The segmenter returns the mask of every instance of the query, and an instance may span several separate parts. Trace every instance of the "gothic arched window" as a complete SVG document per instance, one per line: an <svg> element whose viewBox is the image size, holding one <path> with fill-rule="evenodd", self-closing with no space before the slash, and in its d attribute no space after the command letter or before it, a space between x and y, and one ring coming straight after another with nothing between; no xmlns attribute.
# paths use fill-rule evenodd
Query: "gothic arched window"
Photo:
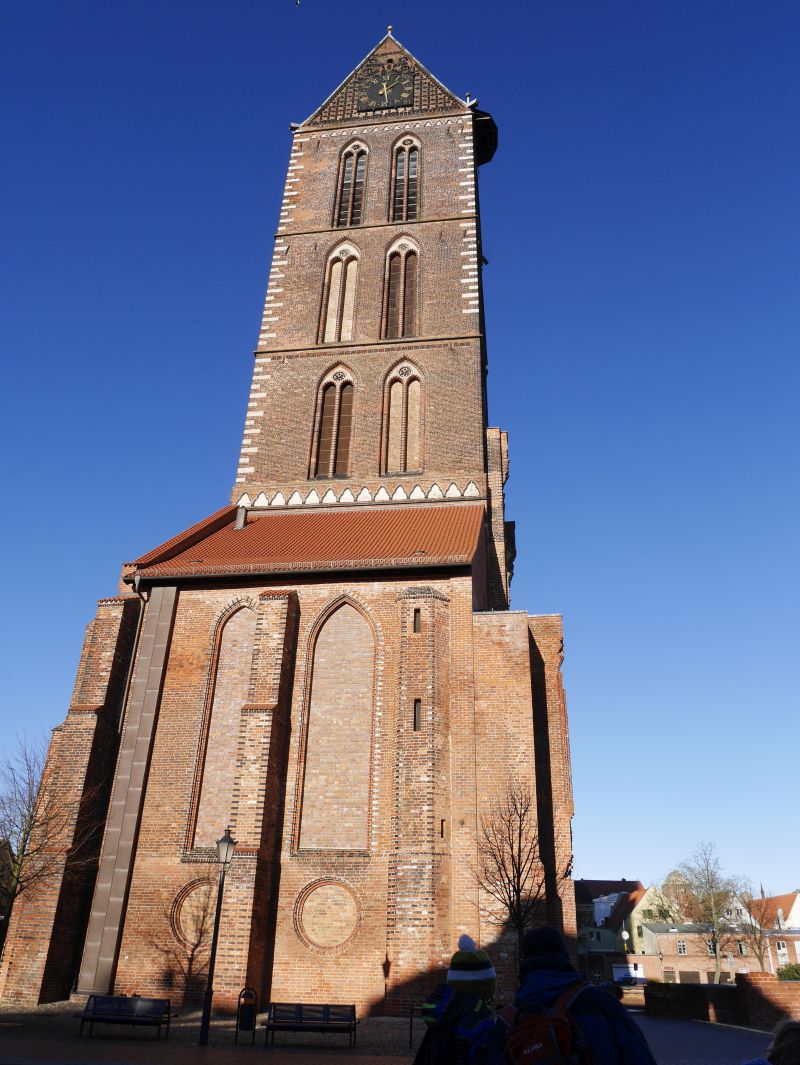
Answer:
<svg viewBox="0 0 800 1065"><path fill-rule="evenodd" d="M365 187L367 150L361 143L355 143L348 146L341 156L334 214L334 223L336 227L356 226L362 222Z"/></svg>
<svg viewBox="0 0 800 1065"><path fill-rule="evenodd" d="M311 464L314 477L326 478L337 475L346 475L349 471L352 432L354 387L349 375L341 368L326 376L321 386L318 398L315 431L314 450Z"/></svg>
<svg viewBox="0 0 800 1065"><path fill-rule="evenodd" d="M418 249L406 239L401 239L393 245L387 258L384 287L383 336L387 338L397 338L417 335L419 260Z"/></svg>
<svg viewBox="0 0 800 1065"><path fill-rule="evenodd" d="M382 473L420 472L422 468L422 389L419 374L415 367L404 364L395 369L387 378L384 401L384 430L382 464Z"/></svg>
<svg viewBox="0 0 800 1065"><path fill-rule="evenodd" d="M392 160L390 214L390 221L397 222L415 221L418 217L419 197L419 144L411 138L406 137L395 147Z"/></svg>
<svg viewBox="0 0 800 1065"><path fill-rule="evenodd" d="M193 847L214 847L222 826L230 822L241 710L247 699L250 675L250 665L255 634L256 614L246 605L230 614L217 632L213 654L207 707L202 736L201 764L193 839Z"/></svg>
<svg viewBox="0 0 800 1065"><path fill-rule="evenodd" d="M354 249L349 246L345 246L338 249L328 260L324 286L320 327L320 341L324 343L332 343L352 340L354 319L355 295L358 266L358 258Z"/></svg>
<svg viewBox="0 0 800 1065"><path fill-rule="evenodd" d="M325 620L315 639L306 728L299 847L304 850L368 850L370 771L372 731L375 642L372 628L362 614L348 603L344 603Z"/></svg>

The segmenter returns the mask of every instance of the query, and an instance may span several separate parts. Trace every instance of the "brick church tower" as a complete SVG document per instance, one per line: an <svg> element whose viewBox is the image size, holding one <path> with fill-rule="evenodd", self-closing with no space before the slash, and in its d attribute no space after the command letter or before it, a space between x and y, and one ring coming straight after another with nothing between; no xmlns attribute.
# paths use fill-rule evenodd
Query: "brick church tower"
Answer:
<svg viewBox="0 0 800 1065"><path fill-rule="evenodd" d="M232 502L123 568L120 596L101 600L86 636L69 713L53 734L43 788L65 808L60 871L15 907L0 973L0 996L9 1001L52 1001L78 990L192 997L202 986L217 868L215 841L229 824L238 846L226 880L214 1000L230 1004L245 984L276 1000L357 1002L360 1010L393 1010L418 999L449 959L464 930L481 940L510 979L514 950L483 914L473 872L481 816L515 779L533 792L548 892L545 919L575 934L570 825L572 807L566 711L561 679L561 618L508 610L515 537L503 510L508 461L506 434L488 426L477 170L493 156L498 134L491 116L450 92L389 33L308 120L295 126Z"/></svg>

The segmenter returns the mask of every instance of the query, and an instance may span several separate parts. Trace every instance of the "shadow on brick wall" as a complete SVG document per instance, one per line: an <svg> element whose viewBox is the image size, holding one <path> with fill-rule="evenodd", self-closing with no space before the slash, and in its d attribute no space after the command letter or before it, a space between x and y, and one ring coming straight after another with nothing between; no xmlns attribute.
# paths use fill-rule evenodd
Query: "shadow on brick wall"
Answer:
<svg viewBox="0 0 800 1065"><path fill-rule="evenodd" d="M650 983L645 987L645 1008L649 1016L707 1021L713 1023L735 1024L771 1031L780 1020L800 1020L800 981L782 981L767 973L737 974L736 984L730 985L676 984Z"/></svg>

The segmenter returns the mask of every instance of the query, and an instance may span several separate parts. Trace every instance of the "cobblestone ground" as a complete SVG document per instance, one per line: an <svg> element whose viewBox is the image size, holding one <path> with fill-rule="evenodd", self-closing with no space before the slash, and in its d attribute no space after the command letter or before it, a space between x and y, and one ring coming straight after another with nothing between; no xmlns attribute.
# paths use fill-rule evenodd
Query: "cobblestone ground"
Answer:
<svg viewBox="0 0 800 1065"><path fill-rule="evenodd" d="M264 1030L258 1032L254 1046L246 1041L234 1047L234 1023L229 1020L214 1020L209 1047L198 1049L199 1011L179 1011L173 1023L169 1041L156 1041L152 1030L97 1026L94 1036L77 1039L78 1022L72 1018L78 1004L61 1003L28 1011L17 1011L0 1006L0 1065L117 1065L255 1065L253 1054L264 1065L410 1065L408 1019L367 1018L359 1026L357 1050L348 1049L346 1039L340 1036L281 1034L273 1049L264 1050ZM737 1065L763 1052L770 1035L726 1026L645 1017L642 1011L631 1011L634 1018L644 1031L659 1065ZM422 1022L417 1020L414 1026L414 1048L422 1038Z"/></svg>

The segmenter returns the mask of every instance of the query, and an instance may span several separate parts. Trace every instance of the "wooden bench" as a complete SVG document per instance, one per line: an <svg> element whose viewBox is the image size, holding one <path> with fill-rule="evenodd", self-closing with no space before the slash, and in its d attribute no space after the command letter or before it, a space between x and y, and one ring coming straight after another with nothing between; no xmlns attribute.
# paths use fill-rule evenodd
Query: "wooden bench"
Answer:
<svg viewBox="0 0 800 1065"><path fill-rule="evenodd" d="M82 1034L84 1025L89 1023L91 1035L95 1023L116 1024L124 1024L139 1026L157 1027L157 1039L160 1039L162 1023L166 1025L166 1037L169 1038L170 1017L170 999L157 999L134 996L121 996L92 994L88 998L82 1014L74 1014L75 1019L80 1019L79 1038Z"/></svg>
<svg viewBox="0 0 800 1065"><path fill-rule="evenodd" d="M276 1031L285 1031L340 1032L349 1034L349 1047L356 1047L357 1028L356 1009L354 1005L269 1003L267 1018L262 1024L265 1028L265 1046L269 1044L271 1035L273 1044Z"/></svg>

